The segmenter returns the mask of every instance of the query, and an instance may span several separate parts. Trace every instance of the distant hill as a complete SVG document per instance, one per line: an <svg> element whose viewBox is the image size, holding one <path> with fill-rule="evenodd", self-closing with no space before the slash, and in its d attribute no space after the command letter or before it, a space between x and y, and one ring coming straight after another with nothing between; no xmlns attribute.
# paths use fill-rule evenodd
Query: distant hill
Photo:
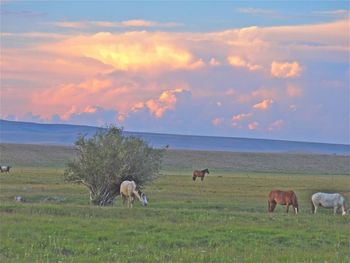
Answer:
<svg viewBox="0 0 350 263"><path fill-rule="evenodd" d="M197 150L214 151L243 152L263 152L304 153L329 154L350 155L350 145L286 141L278 140L256 139L225 137L203 136L182 135L147 133L131 132L125 131L125 135L132 135L142 138L155 147L163 147L168 146L172 149ZM32 144L61 145L72 146L80 133L91 137L99 128L97 127L76 125L56 124L43 124L24 122L19 122L0 120L0 143Z"/></svg>

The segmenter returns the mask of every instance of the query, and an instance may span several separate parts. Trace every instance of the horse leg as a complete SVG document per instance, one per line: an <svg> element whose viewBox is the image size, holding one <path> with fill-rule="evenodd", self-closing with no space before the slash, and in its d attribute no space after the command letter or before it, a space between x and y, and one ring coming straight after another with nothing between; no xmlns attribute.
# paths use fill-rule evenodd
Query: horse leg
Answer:
<svg viewBox="0 0 350 263"><path fill-rule="evenodd" d="M343 216L346 215L346 211L344 203L341 207L342 211L342 214Z"/></svg>
<svg viewBox="0 0 350 263"><path fill-rule="evenodd" d="M204 180L204 176L202 176L201 179L202 182Z"/></svg>
<svg viewBox="0 0 350 263"><path fill-rule="evenodd" d="M289 208L290 204L288 202L286 205L286 213L290 212L289 211Z"/></svg>
<svg viewBox="0 0 350 263"><path fill-rule="evenodd" d="M127 200L126 199L126 195L125 197L122 193L121 195L122 199L122 204L125 208L125 205Z"/></svg>
<svg viewBox="0 0 350 263"><path fill-rule="evenodd" d="M336 214L338 209L338 205L334 206L334 216Z"/></svg>
<svg viewBox="0 0 350 263"><path fill-rule="evenodd" d="M134 201L134 197L131 197L130 200L130 208L134 207L133 206Z"/></svg>
<svg viewBox="0 0 350 263"><path fill-rule="evenodd" d="M273 212L276 206L276 202L275 201L271 201L270 204L270 212Z"/></svg>
<svg viewBox="0 0 350 263"><path fill-rule="evenodd" d="M268 212L273 212L272 203L272 201L268 200Z"/></svg>

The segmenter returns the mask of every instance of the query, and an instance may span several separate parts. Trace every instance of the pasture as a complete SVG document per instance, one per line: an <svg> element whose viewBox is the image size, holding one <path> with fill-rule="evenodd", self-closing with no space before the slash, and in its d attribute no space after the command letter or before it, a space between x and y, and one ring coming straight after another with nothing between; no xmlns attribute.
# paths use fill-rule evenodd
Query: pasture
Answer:
<svg viewBox="0 0 350 263"><path fill-rule="evenodd" d="M320 208L317 215L311 214L310 197L313 192L320 191L341 192L350 202L350 184L349 157L335 156L284 154L253 154L177 151L169 151L165 157L162 176L144 187L149 203L147 208L136 201L132 209L122 207L120 196L113 207L98 207L89 205L88 191L81 185L68 184L63 181L63 159L73 156L68 154L60 159L51 150L49 159L42 158L40 165L30 166L23 159L12 152L14 163L9 163L13 168L9 174L0 174L0 262L7 262L350 262L350 216L332 215L334 211ZM277 206L274 213L267 214L267 195L272 188L293 189L298 197L300 214L286 214L283 206ZM203 181L192 181L193 168L209 168L210 172ZM23 196L27 202L19 203L14 201L14 196ZM9 157L2 152L1 161ZM61 162L53 165L52 158ZM30 145L25 149L30 152ZM70 151L64 148L65 153Z"/></svg>

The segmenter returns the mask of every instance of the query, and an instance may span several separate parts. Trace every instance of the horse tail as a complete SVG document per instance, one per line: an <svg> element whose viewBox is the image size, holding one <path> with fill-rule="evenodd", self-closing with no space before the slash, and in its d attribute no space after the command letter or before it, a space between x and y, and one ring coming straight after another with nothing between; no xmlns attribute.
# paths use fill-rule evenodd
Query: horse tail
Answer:
<svg viewBox="0 0 350 263"><path fill-rule="evenodd" d="M315 206L313 202L313 200L311 200L311 205L312 213L315 213Z"/></svg>

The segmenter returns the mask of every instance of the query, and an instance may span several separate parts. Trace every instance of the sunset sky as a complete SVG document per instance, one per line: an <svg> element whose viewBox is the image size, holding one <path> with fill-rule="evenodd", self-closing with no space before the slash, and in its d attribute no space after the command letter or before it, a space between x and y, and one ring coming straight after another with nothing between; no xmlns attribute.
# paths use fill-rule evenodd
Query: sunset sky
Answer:
<svg viewBox="0 0 350 263"><path fill-rule="evenodd" d="M47 123L62 123L104 126L110 123L131 131L292 140L349 144L350 103L349 94L350 56L349 37L349 1L343 1L178 1L171 2L149 1L22 1L1 0L1 119Z"/></svg>

